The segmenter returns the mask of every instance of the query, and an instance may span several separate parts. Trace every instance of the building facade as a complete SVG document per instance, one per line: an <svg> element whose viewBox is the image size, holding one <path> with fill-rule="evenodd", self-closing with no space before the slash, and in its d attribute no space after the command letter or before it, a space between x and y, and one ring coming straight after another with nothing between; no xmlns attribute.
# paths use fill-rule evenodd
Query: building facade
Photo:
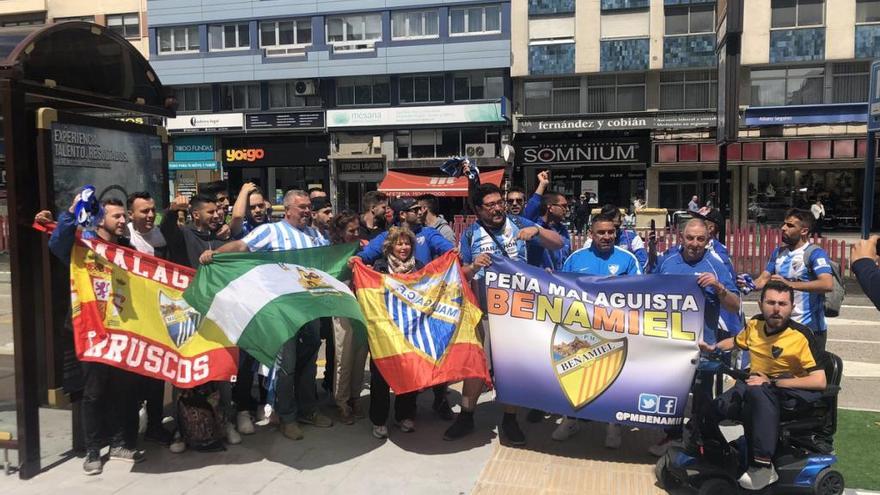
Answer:
<svg viewBox="0 0 880 495"><path fill-rule="evenodd" d="M233 190L249 179L258 182L276 202L284 191L293 188L321 187L329 191L336 207L358 209L362 194L377 187L388 171L435 176L440 164L451 155L471 154L485 167L502 166L501 145L509 140L510 58L511 2L444 0L430 2L370 0L357 2L249 1L225 2L222 9L199 1L148 0L150 61L165 85L172 86L179 103L178 117L167 124L174 143L172 165L175 172L173 192L187 192L206 179L227 178ZM195 149L205 154L188 155Z"/></svg>
<svg viewBox="0 0 880 495"><path fill-rule="evenodd" d="M553 170L554 187L567 193L597 192L600 203L611 202L624 206L640 195L650 206L682 210L694 194L703 202L714 197L719 183L714 129L717 88L714 0L513 0L512 19L514 144L517 152L513 179L532 187L536 171L546 168ZM829 218L842 227L857 225L860 219L870 61L880 54L880 0L746 0L740 84L740 143L730 149L731 216L737 221L776 221L789 206L807 206L818 197L824 199Z"/></svg>

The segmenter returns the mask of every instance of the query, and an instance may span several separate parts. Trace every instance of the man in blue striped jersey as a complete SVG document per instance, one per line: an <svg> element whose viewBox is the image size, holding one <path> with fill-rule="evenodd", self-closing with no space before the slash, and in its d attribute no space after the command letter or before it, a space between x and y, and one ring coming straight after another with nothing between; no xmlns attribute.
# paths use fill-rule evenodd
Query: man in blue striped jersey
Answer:
<svg viewBox="0 0 880 495"><path fill-rule="evenodd" d="M755 281L756 290L760 290L771 280L778 280L786 283L794 289L794 309L791 316L792 320L805 326L812 330L821 349L825 349L827 337L827 325L824 312L824 294L833 290L833 273L829 257L825 251L819 247L808 243L808 239L814 218L809 211L792 209L786 212L784 223L781 228L783 245L774 250L765 269Z"/></svg>
<svg viewBox="0 0 880 495"><path fill-rule="evenodd" d="M303 438L303 433L296 422L322 427L332 427L332 420L318 412L316 389L317 358L320 345L320 320L314 320L301 328L296 337L285 343L281 350L276 383L276 409L281 421L281 432L288 438L295 440ZM283 202L285 214L284 221L260 225L242 239L230 242L215 251L205 251L200 258L201 263L206 264L211 262L215 253L235 252L278 251L310 248L330 244L323 240L314 228L308 226L312 211L308 193L299 189L286 192Z"/></svg>
<svg viewBox="0 0 880 495"><path fill-rule="evenodd" d="M635 255L624 249L615 245L617 230L614 224L614 218L610 216L601 214L593 217L589 231L592 242L590 247L585 247L574 252L564 262L561 271L586 275L605 277L614 276L639 275L642 273L641 266ZM563 417L561 422L552 435L553 440L564 441L576 434L579 429L578 418ZM620 424L608 423L605 442L606 447L616 449L621 445L621 428Z"/></svg>

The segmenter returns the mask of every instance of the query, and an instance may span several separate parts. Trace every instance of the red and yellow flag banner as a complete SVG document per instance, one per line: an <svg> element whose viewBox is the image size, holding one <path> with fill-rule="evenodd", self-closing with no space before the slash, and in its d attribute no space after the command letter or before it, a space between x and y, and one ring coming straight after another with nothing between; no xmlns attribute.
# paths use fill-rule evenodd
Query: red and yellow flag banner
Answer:
<svg viewBox="0 0 880 495"><path fill-rule="evenodd" d="M80 239L74 244L70 264L72 315L76 353L79 360L103 363L140 374L171 382L176 387L191 388L209 381L232 381L237 373L238 350L217 326L191 307L181 296L195 276L195 271L136 251L96 239Z"/></svg>
<svg viewBox="0 0 880 495"><path fill-rule="evenodd" d="M367 321L369 347L375 364L391 388L398 394L420 390L438 384L461 381L466 378L479 378L491 387L486 358L477 328L482 315L475 296L465 280L455 252L449 252L415 273L399 275L385 275L374 271L359 261L354 265L354 281L357 297Z"/></svg>

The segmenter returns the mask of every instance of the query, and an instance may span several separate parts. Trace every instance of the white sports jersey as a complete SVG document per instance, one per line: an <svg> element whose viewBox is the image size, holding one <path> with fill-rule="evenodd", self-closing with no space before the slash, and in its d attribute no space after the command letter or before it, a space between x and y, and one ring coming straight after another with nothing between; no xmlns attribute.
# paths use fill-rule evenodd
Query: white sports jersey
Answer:
<svg viewBox="0 0 880 495"><path fill-rule="evenodd" d="M801 248L791 251L784 247L775 248L766 267L766 271L772 274L778 274L790 281L803 282L814 280L822 273L833 274L828 255L822 248L816 248L811 252L810 259L805 259L805 253L809 244L805 244ZM824 313L824 295L820 294L801 291L794 291L795 300L791 319L808 327L815 332L825 332L827 328Z"/></svg>

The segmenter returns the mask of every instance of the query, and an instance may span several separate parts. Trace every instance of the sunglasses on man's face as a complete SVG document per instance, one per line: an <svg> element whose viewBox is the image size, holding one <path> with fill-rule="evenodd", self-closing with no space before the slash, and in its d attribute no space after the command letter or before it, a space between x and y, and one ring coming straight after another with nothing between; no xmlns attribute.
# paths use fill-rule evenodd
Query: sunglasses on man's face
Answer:
<svg viewBox="0 0 880 495"><path fill-rule="evenodd" d="M507 203L510 204L522 204L524 203L524 199L522 198L509 198L511 199L507 199Z"/></svg>

